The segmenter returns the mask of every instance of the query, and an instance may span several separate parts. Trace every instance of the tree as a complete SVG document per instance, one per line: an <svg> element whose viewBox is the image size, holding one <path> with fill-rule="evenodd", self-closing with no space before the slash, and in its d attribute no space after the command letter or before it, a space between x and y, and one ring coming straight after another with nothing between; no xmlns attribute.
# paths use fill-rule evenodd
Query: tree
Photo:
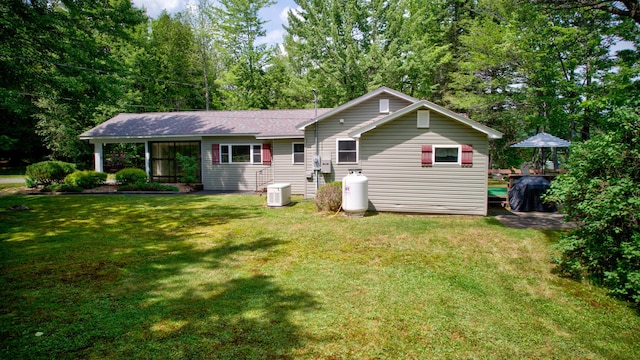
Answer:
<svg viewBox="0 0 640 360"><path fill-rule="evenodd" d="M558 245L562 255L557 262L562 273L576 277L586 276L611 288L614 294L640 305L640 192L640 102L635 98L628 101L626 105L615 108L608 117L605 132L599 133L586 142L573 146L568 166L569 171L555 180L547 199L562 203L569 219L577 222L580 226L568 235L564 236Z"/></svg>
<svg viewBox="0 0 640 360"><path fill-rule="evenodd" d="M204 87L206 106L206 110L211 110L213 101L213 108L221 108L220 95L214 81L218 73L221 69L221 60L217 53L216 49L221 41L220 29L215 24L215 18L211 16L215 12L214 7L209 0L198 0L197 3L188 5L184 18L190 26L193 33L196 46L195 57L195 61L202 70L202 76Z"/></svg>
<svg viewBox="0 0 640 360"><path fill-rule="evenodd" d="M151 71L152 77L156 82L149 89L152 93L159 110L202 109L206 107L206 93L200 90L199 82L201 71L196 65L194 55L198 49L191 28L181 14L172 17L164 11L157 19L152 21L149 46L150 62L145 67Z"/></svg>
<svg viewBox="0 0 640 360"><path fill-rule="evenodd" d="M538 0L536 1L542 4L549 5L555 8L566 9L576 9L581 8L591 10L597 10L610 13L610 14L624 18L630 18L638 24L640 24L640 1L636 0L553 0Z"/></svg>
<svg viewBox="0 0 640 360"><path fill-rule="evenodd" d="M131 29L145 20L141 11L132 7L128 0L111 0L99 2L62 0L58 2L46 2L51 9L50 42L45 44L40 61L49 67L35 92L36 96L36 131L44 140L51 157L79 162L89 160L91 151L88 144L81 142L78 136L81 132L106 120L120 110L119 100L123 98L125 82L121 74L123 70L118 58L112 50L121 42L128 41Z"/></svg>
<svg viewBox="0 0 640 360"><path fill-rule="evenodd" d="M379 63L375 63L369 58L371 47L382 46L388 39L378 36L383 25L370 9L380 1L363 2L330 0L326 1L299 0L295 1L301 9L295 13L290 11L284 45L293 67L306 77L310 88L316 88L321 96L319 100L322 106L335 106L367 92L372 75L379 69Z"/></svg>
<svg viewBox="0 0 640 360"><path fill-rule="evenodd" d="M31 162L40 160L46 155L47 151L39 136L34 131L37 120L33 116L37 109L32 102L38 97L40 88L54 65L48 62L50 55L48 55L51 42L57 41L55 34L56 27L59 22L58 16L43 2L26 2L18 0L0 1L0 75L0 115L3 125L0 129L0 137L6 140L0 151L0 157L12 159L14 165L19 165L19 159Z"/></svg>
<svg viewBox="0 0 640 360"><path fill-rule="evenodd" d="M265 36L266 32L263 27L265 21L258 16L260 10L275 3L275 0L220 0L220 8L215 8L215 17L221 29L222 43L225 53L224 63L226 70L219 80L225 96L226 107L234 109L258 109L267 107L266 88L264 81L264 71L268 64L271 55L271 51L266 44L259 44L259 38Z"/></svg>

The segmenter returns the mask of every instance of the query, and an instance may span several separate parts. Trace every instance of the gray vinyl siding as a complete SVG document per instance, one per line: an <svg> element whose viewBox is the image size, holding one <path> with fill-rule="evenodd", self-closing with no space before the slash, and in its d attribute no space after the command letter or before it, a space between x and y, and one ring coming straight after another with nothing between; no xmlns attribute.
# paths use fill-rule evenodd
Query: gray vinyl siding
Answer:
<svg viewBox="0 0 640 360"><path fill-rule="evenodd" d="M288 139L286 140L274 140L272 150L273 161L272 163L275 183L287 183L291 184L291 194L304 194L306 181L305 163L294 164L292 154L293 148L292 143L303 143L304 139Z"/></svg>
<svg viewBox="0 0 640 360"><path fill-rule="evenodd" d="M332 172L329 174L320 174L318 186L334 181L341 181L343 177L347 175L349 169L362 167L360 158L358 163L337 164L336 144L337 139L349 139L348 134L355 129L359 128L373 119L387 114L380 114L379 109L379 100L383 98L389 99L389 106L391 113L412 104L410 102L397 98L387 94L381 94L345 110L329 118L325 119L318 123L319 152L323 160L330 158L332 166ZM315 153L314 126L313 124L306 127L305 132L306 167L308 171L313 171L313 160ZM306 181L305 197L310 198L314 197L316 188L315 180Z"/></svg>
<svg viewBox="0 0 640 360"><path fill-rule="evenodd" d="M432 111L430 129L416 129L417 115L412 113L363 134L360 141L360 153L363 173L370 180L368 185L370 208L380 211L486 215L487 203L487 174L488 144L486 135L456 121L447 118ZM461 145L468 144L473 145L473 166L465 169L459 165L448 165L435 164L431 167L421 167L421 153L422 145Z"/></svg>
<svg viewBox="0 0 640 360"><path fill-rule="evenodd" d="M270 141L260 140L256 140L255 137L220 137L216 138L204 138L202 141L202 181L205 190L224 191L256 191L256 172L269 167L269 165L259 164L248 164L244 163L238 164L231 164L227 163L217 164L212 164L212 144L259 144L270 143Z"/></svg>

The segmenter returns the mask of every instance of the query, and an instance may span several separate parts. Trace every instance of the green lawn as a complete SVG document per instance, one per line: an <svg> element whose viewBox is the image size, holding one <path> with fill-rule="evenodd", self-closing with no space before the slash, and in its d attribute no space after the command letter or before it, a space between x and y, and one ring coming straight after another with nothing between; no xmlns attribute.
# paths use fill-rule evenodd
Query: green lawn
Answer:
<svg viewBox="0 0 640 360"><path fill-rule="evenodd" d="M556 276L552 273L551 248L558 238L558 232L508 229L491 217L378 214L358 219L316 213L313 203L296 198L293 206L280 209L265 209L266 198L253 195L198 196L194 195L168 196L0 196L0 293L3 301L0 316L0 359L92 358L206 359L289 358L329 359L528 358L587 359L640 359L640 317L636 310L607 296L604 290ZM4 210L13 205L27 205L31 211Z"/></svg>

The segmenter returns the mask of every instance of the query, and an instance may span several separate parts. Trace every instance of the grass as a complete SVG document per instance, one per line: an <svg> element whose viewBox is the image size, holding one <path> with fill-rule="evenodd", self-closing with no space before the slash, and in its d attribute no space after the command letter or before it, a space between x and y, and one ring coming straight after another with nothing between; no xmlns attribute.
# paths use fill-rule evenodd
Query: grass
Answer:
<svg viewBox="0 0 640 360"><path fill-rule="evenodd" d="M313 203L296 198L293 207L265 209L266 198L252 195L196 196L100 196L79 195L73 196L0 196L0 292L3 306L0 315L0 358L17 359L84 358L191 358L212 359L282 358L339 359L506 358L609 359L640 358L640 316L628 304L609 298L604 290L553 275L550 257L559 232L509 229L490 217L400 215L383 213L357 219L316 213ZM27 205L31 211L5 211L12 205Z"/></svg>

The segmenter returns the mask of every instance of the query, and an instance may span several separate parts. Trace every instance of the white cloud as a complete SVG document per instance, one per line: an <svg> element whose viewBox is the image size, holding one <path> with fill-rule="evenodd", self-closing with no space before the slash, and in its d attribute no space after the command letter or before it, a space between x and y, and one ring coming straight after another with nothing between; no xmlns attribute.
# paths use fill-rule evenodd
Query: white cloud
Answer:
<svg viewBox="0 0 640 360"><path fill-rule="evenodd" d="M258 44L266 44L273 45L277 43L281 43L283 39L284 33L285 33L283 29L276 29L267 32L265 37L258 38L257 40Z"/></svg>
<svg viewBox="0 0 640 360"><path fill-rule="evenodd" d="M288 20L289 12L290 10L293 14L293 15L301 19L301 17L299 14L301 10L301 7L292 8L288 6L285 6L280 14L280 19L282 24L284 25L288 25Z"/></svg>

